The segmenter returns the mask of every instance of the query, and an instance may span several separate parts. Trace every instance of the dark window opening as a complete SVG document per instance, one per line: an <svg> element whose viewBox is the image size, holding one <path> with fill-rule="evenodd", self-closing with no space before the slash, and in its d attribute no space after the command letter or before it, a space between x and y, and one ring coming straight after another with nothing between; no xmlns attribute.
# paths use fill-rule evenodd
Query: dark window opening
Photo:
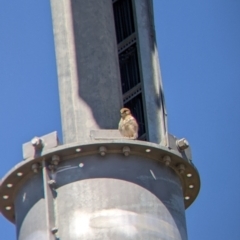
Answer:
<svg viewBox="0 0 240 240"><path fill-rule="evenodd" d="M141 87L140 66L137 45L138 42L135 35L134 36L135 30L134 14L133 9L132 0L113 0L113 8L115 24L116 31L116 35L118 46L121 51L119 53L119 65L121 77L122 90L124 101L124 106L130 109L133 115L136 119L139 125L138 140L146 140L146 134L145 117L143 105L143 99Z"/></svg>
<svg viewBox="0 0 240 240"><path fill-rule="evenodd" d="M135 30L134 25L133 10L132 5L132 1L130 0L119 0L113 3L113 8L115 21L115 25L117 38L117 42L119 43L132 34Z"/></svg>
<svg viewBox="0 0 240 240"><path fill-rule="evenodd" d="M119 57L120 69L122 85L122 90L123 94L124 94L139 83L140 83L139 65L138 60L138 56L137 52L136 43L129 48L120 54Z"/></svg>

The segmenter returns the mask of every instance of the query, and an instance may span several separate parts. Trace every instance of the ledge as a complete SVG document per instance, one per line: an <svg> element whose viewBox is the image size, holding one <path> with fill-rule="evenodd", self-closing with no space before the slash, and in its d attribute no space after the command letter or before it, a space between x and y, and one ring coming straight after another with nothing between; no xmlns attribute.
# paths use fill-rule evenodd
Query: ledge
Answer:
<svg viewBox="0 0 240 240"><path fill-rule="evenodd" d="M37 164L41 166L43 161L50 163L54 155L58 155L60 159L68 159L74 157L78 157L99 154L108 154L115 153L122 154L126 156L131 155L137 155L152 159L166 165L174 170L181 180L184 198L185 208L188 208L196 198L200 189L200 180L198 172L191 160L183 156L179 151L158 145L158 144L143 141L120 139L116 140L93 141L85 144L80 144L76 143L67 145L61 145L55 148L50 149L46 149L46 151L42 152L40 156L30 158L19 163L7 173L1 181L0 192L0 209L3 215L10 221L14 223L14 202L15 194L25 181L32 177L31 176L35 174L32 168L33 164Z"/></svg>

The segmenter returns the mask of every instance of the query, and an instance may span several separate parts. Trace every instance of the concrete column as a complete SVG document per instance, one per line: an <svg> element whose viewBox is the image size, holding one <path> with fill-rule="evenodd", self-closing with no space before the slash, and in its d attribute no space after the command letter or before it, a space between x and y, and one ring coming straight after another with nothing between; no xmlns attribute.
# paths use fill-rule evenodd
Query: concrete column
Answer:
<svg viewBox="0 0 240 240"><path fill-rule="evenodd" d="M120 118L119 111L122 105L122 97L120 83L120 76L118 64L117 47L113 17L112 0L51 0L54 35L57 63L61 111L62 121L63 137L64 143L78 142L82 143L90 141L90 130L95 129L116 129Z"/></svg>
<svg viewBox="0 0 240 240"><path fill-rule="evenodd" d="M156 42L153 13L153 5L152 0L133 0L135 14L136 28L137 33L138 43L139 58L142 71L143 89L143 93L145 101L145 108L147 124L146 124L148 131L148 137L150 142L158 143L162 142L165 146L168 143L166 142L167 131L166 110L164 105L164 101L162 83L158 54Z"/></svg>

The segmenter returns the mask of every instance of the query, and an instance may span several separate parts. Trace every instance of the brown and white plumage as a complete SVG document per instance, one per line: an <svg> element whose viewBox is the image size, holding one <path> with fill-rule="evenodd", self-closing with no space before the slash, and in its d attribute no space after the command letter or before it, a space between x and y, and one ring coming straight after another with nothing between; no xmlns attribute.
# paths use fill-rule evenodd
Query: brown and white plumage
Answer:
<svg viewBox="0 0 240 240"><path fill-rule="evenodd" d="M119 124L119 128L118 128L122 136L127 137L131 139L137 139L138 137L138 124L136 120L131 114L131 113L130 109L126 108L122 108L120 111L121 115L121 118Z"/></svg>

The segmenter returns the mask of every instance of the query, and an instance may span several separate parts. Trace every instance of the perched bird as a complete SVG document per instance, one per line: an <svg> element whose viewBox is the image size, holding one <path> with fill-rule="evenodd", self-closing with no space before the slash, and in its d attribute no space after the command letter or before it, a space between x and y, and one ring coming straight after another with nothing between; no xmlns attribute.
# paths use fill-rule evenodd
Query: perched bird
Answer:
<svg viewBox="0 0 240 240"><path fill-rule="evenodd" d="M133 139L137 139L138 137L138 124L136 120L131 114L131 113L130 109L126 108L122 108L120 111L121 115L121 118L119 124L119 128L118 128L122 136L129 137L127 138Z"/></svg>

